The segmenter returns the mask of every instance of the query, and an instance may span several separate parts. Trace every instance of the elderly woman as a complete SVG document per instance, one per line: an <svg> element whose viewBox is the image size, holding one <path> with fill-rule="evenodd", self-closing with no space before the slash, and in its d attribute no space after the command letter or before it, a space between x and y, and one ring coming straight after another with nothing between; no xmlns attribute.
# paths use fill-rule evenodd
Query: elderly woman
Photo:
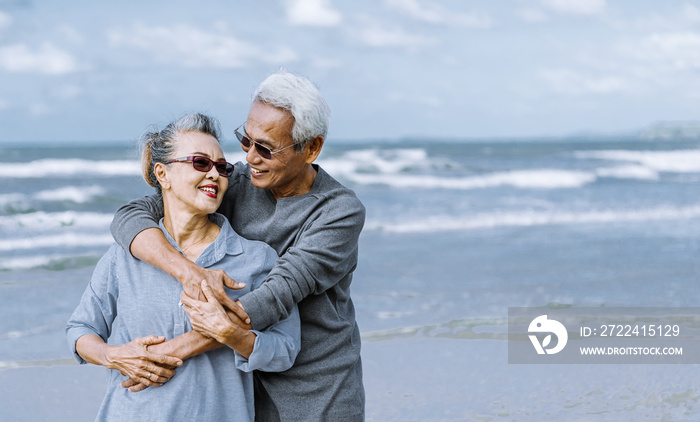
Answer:
<svg viewBox="0 0 700 422"><path fill-rule="evenodd" d="M141 420L145 421L206 420L254 420L253 370L282 371L291 367L299 350L300 332L298 313L293 310L289 317L263 331L249 331L234 325L204 283L204 301L190 302L185 308L181 301L182 285L167 274L133 257L114 244L99 262L79 305L68 322L67 339L78 362L102 365L110 369L106 394L98 415L97 420ZM182 257L204 268L225 271L247 286L228 293L233 300L261 286L278 258L273 249L261 242L247 240L235 233L224 216L216 213L235 167L225 160L219 142L218 122L206 115L192 114L171 123L160 132L146 135L142 162L146 181L156 189L162 199L164 213L158 228L170 244ZM205 344L195 353L182 353L174 346L164 353L156 351L167 343L176 345L182 342ZM121 387L120 383L128 379L136 379L145 387L153 387L137 393ZM193 315L191 324L185 309Z"/></svg>
<svg viewBox="0 0 700 422"><path fill-rule="evenodd" d="M280 257L261 288L244 295L234 303L223 294L222 284L233 283L226 274L199 267L181 257L164 238L156 223L162 214L162 204L158 196L149 196L126 205L117 212L111 228L117 242L138 258L170 273L185 286L185 292L196 299L201 280L206 279L213 290L219 290L218 299L256 329L262 329L286 317L298 303L301 320L302 346L293 368L280 373L256 372L256 421L363 421L365 400L362 380L361 339L350 294L350 287L358 256L358 239L364 223L365 209L355 194L314 163L324 144L329 122L329 109L319 90L308 79L282 71L269 77L256 89L246 122L235 131L246 157L247 164L237 165L229 181L220 212L228 217L234 229L249 239L261 240L274 248ZM242 281L233 274L227 274L237 281ZM197 350L197 345L182 345Z"/></svg>

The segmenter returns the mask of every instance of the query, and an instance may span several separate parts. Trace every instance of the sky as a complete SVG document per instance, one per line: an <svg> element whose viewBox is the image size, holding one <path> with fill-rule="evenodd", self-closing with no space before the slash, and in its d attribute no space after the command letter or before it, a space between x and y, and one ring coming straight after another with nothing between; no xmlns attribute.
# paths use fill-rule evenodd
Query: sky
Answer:
<svg viewBox="0 0 700 422"><path fill-rule="evenodd" d="M332 109L328 140L379 140L413 138L469 139L558 137L585 133L606 134L634 133L658 122L700 121L700 1L665 0L296 0L238 1L124 0L116 1L58 0L0 0L0 143L36 142L45 143L126 141L136 139L149 124L163 124L187 112L206 112L219 118L227 137L245 120L253 90L267 75L283 69L309 77L320 89Z"/></svg>

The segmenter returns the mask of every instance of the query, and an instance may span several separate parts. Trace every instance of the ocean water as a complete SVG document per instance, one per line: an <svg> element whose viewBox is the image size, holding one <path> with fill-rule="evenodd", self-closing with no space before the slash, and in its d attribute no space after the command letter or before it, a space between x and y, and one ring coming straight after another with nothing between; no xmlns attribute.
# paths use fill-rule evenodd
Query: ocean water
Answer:
<svg viewBox="0 0 700 422"><path fill-rule="evenodd" d="M525 390L517 401L514 389L527 387L515 376L524 369L504 364L507 307L536 306L612 306L699 307L700 211L700 141L566 140L558 141L440 142L428 139L398 142L344 143L328 142L318 163L337 179L356 192L367 208L367 220L360 242L360 262L351 288L359 322L366 344L379 345L409 339L447 339L474 344L488 343L483 356L464 356L464 362L491 369L490 380L471 395L482 400L469 404L470 415L488 420L527 420L579 411L596 417L569 420L633 420L618 415L638 415L637 420L689 420L700 411L693 366L669 365L663 372L654 369L647 388L639 389L639 376L605 377L610 371L628 373L618 366L602 365L587 369L557 366L554 386L535 392ZM141 178L137 151L130 144L102 146L44 146L0 147L0 369L20 366L68 364L71 358L63 336L64 324L77 303L97 261L112 242L109 227L114 211L123 203L152 191ZM228 160L234 163L245 158L231 141L223 146ZM588 385L566 391L567 375L588 379ZM623 405L614 400L593 400L599 394L630 399ZM528 414L517 410L525 401L535 405ZM558 393L565 404L550 401ZM508 391L510 399L493 399Z"/></svg>

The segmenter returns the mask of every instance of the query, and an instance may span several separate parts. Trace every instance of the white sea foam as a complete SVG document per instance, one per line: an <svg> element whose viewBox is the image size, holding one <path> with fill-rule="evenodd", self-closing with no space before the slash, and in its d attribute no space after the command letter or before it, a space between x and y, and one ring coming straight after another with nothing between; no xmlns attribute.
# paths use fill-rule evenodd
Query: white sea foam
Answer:
<svg viewBox="0 0 700 422"><path fill-rule="evenodd" d="M429 174L430 170L460 167L444 158L429 157L425 149L399 149L381 150L365 149L349 151L339 158L318 160L324 168L332 174L358 184L366 185L381 184L401 188L417 188L428 189L435 188L463 190L508 186L520 188L541 189L576 188L595 181L597 176L591 172L554 169L538 169L497 172L461 177L438 176Z"/></svg>
<svg viewBox="0 0 700 422"><path fill-rule="evenodd" d="M89 172L91 177L106 176L128 176L141 174L141 166L138 160L104 160L64 159L41 159L26 163L3 163L0 166L0 178L35 178L72 176Z"/></svg>
<svg viewBox="0 0 700 422"><path fill-rule="evenodd" d="M350 150L338 158L328 158L321 156L318 161L325 170L334 175L347 175L355 173L370 173L395 174L420 169L443 166L447 164L444 159L430 158L424 149L388 149L384 150L374 149Z"/></svg>
<svg viewBox="0 0 700 422"><path fill-rule="evenodd" d="M452 169L460 166L442 157L430 157L425 149L363 149L349 151L339 157L327 158L322 156L318 161L323 168L334 176L361 185L370 185L381 184L397 188L442 189L467 190L508 186L526 189L548 189L577 188L596 181L600 177L626 178L648 180L658 180L658 172L644 165L636 164L602 168L591 171L546 168L505 171L459 177L439 176L429 173L435 169ZM240 153L241 160L246 158ZM588 154L584 152L576 154Z"/></svg>
<svg viewBox="0 0 700 422"><path fill-rule="evenodd" d="M56 235L48 235L32 237L10 238L4 238L0 240L0 251L7 251L24 250L44 248L65 248L85 246L99 246L108 245L114 242L112 236L108 234L103 234L99 235L91 234L70 232Z"/></svg>
<svg viewBox="0 0 700 422"><path fill-rule="evenodd" d="M76 203L87 203L106 192L104 188L99 186L89 186L85 187L75 186L68 186L56 189L40 191L30 195L19 193L0 194L0 207L9 205L14 206L31 207L33 201L53 202L56 201L70 201Z"/></svg>
<svg viewBox="0 0 700 422"><path fill-rule="evenodd" d="M0 206L12 205L15 204L20 204L24 203L27 197L25 195L17 193L11 193L9 194L4 194L0 195Z"/></svg>
<svg viewBox="0 0 700 422"><path fill-rule="evenodd" d="M596 169L596 175L600 177L607 177L624 179L659 180L659 174L656 170L640 165L621 165L623 166L607 167Z"/></svg>
<svg viewBox="0 0 700 422"><path fill-rule="evenodd" d="M54 325L46 325L42 326L31 327L30 329L24 330L11 331L6 333L5 336L10 339L14 339L29 336L45 333L56 329L57 327ZM2 367L2 364L0 364L0 367Z"/></svg>
<svg viewBox="0 0 700 422"><path fill-rule="evenodd" d="M46 190L38 192L32 196L36 199L43 201L71 201L77 203L86 203L90 201L95 197L104 194L105 192L104 188L97 186L81 187L75 186L69 186L53 190Z"/></svg>
<svg viewBox="0 0 700 422"><path fill-rule="evenodd" d="M521 227L574 224L655 221L692 219L700 217L700 205L682 208L668 207L661 207L645 210L615 210L580 212L501 212L478 214L467 216L432 216L413 221L407 221L387 223L379 222L368 222L366 229L400 233L422 233L446 231L464 231L478 229L501 227Z"/></svg>
<svg viewBox="0 0 700 422"><path fill-rule="evenodd" d="M112 214L85 212L66 211L53 213L41 212L4 216L0 216L0 229L8 230L17 229L39 231L54 228L59 228L68 226L82 228L108 228L113 218Z"/></svg>
<svg viewBox="0 0 700 422"><path fill-rule="evenodd" d="M574 188L596 181L596 175L590 172L549 169L538 169L534 170L526 170L502 172L496 172L484 175L456 178L441 177L428 175L412 175L396 174L391 176L366 174L351 174L345 176L357 184L383 184L395 187L408 188L432 188L459 189L463 190L509 186L520 188L539 189Z"/></svg>
<svg viewBox="0 0 700 422"><path fill-rule="evenodd" d="M56 255L46 256L42 255L40 256L32 256L17 258L3 258L0 262L0 269L5 270L12 270L36 268L50 264L52 262L69 258L69 255Z"/></svg>
<svg viewBox="0 0 700 422"><path fill-rule="evenodd" d="M422 149L391 149L387 150L356 150L347 152L342 159L348 162L355 162L358 170L371 171L387 174L393 174L409 170L418 167L425 167L431 165L434 160L429 158L427 152Z"/></svg>
<svg viewBox="0 0 700 422"><path fill-rule="evenodd" d="M574 154L579 158L593 158L607 160L637 163L654 171L663 172L688 173L700 172L700 150L649 151L613 150L602 150L598 151L579 151Z"/></svg>

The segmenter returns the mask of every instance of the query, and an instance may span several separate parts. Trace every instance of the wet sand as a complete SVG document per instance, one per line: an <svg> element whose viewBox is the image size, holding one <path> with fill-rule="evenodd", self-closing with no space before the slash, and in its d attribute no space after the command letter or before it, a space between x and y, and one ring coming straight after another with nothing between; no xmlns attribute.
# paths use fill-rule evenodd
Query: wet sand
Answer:
<svg viewBox="0 0 700 422"><path fill-rule="evenodd" d="M696 421L700 412L700 394L696 388L695 373L700 367L696 365L508 365L507 360L507 345L505 340L473 340L417 337L363 341L364 379L367 399L366 416L368 421L552 421L556 420L579 421ZM104 369L90 365L67 364L0 369L0 407L3 421L31 421L50 420L60 422L93 421L104 392Z"/></svg>

